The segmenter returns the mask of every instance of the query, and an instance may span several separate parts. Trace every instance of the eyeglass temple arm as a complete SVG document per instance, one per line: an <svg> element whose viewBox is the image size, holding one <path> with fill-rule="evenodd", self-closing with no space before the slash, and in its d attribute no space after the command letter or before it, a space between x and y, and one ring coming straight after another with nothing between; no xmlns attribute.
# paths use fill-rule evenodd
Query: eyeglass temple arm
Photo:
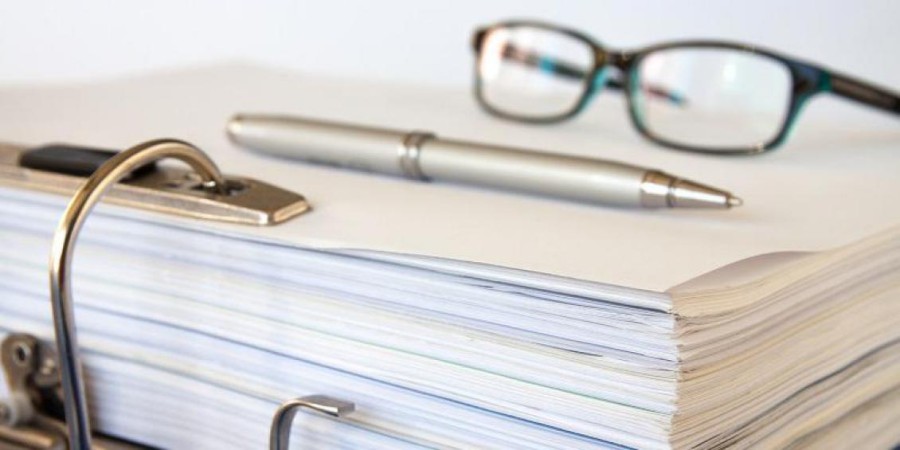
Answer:
<svg viewBox="0 0 900 450"><path fill-rule="evenodd" d="M853 101L896 114L900 114L900 94L864 81L850 77L841 73L830 72L830 91L835 94Z"/></svg>
<svg viewBox="0 0 900 450"><path fill-rule="evenodd" d="M525 64L559 76L576 80L584 80L588 75L586 71L572 64L554 59L507 44L503 50L503 58ZM649 85L642 85L642 89L647 93L660 98L668 100L674 104L682 106L687 103L683 96L659 86ZM608 88L621 91L626 90L622 80L608 78L604 84Z"/></svg>

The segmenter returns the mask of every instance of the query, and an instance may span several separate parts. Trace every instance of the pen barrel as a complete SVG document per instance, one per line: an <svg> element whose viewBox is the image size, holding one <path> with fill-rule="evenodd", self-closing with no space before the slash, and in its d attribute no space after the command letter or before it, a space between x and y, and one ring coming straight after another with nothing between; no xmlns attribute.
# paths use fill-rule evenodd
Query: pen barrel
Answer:
<svg viewBox="0 0 900 450"><path fill-rule="evenodd" d="M424 175L432 180L489 187L585 202L634 207L642 206L642 181L647 173L646 169L615 162L554 154L532 152L503 147L440 139L425 141L419 159L419 164Z"/></svg>
<svg viewBox="0 0 900 450"><path fill-rule="evenodd" d="M727 192L658 171L617 162L460 141L440 139L428 132L406 132L293 117L239 115L229 122L228 133L233 141L245 147L264 153L307 162L422 180L432 180L507 190L590 203L632 207L663 208L669 207L724 208L740 205L741 201Z"/></svg>
<svg viewBox="0 0 900 450"><path fill-rule="evenodd" d="M228 135L235 142L243 146L269 154L294 160L299 159L311 163L398 176L408 176L398 161L403 150L402 143L407 133L393 130L358 126L349 127L338 123L306 119L267 116L262 118L251 116L236 116L228 125Z"/></svg>

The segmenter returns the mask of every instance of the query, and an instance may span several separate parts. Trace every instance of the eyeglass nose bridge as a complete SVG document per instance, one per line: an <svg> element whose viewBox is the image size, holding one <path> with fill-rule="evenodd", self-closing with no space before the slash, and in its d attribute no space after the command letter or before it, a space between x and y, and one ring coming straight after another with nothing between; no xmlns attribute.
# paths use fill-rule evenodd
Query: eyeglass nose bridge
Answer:
<svg viewBox="0 0 900 450"><path fill-rule="evenodd" d="M626 90L626 80L634 58L634 54L626 51L610 51L597 45L594 50L595 54L595 65L588 92L580 108L581 110L588 105L593 98L605 88L611 88L617 90ZM619 78L610 78L611 69L617 74Z"/></svg>
<svg viewBox="0 0 900 450"><path fill-rule="evenodd" d="M630 68L635 58L635 53L627 51L609 51L603 50L606 59L605 63L613 66L625 72Z"/></svg>
<svg viewBox="0 0 900 450"><path fill-rule="evenodd" d="M595 74L598 74L608 68L613 67L619 70L624 75L630 70L635 59L635 53L626 51L611 51L598 46L594 49L595 57Z"/></svg>

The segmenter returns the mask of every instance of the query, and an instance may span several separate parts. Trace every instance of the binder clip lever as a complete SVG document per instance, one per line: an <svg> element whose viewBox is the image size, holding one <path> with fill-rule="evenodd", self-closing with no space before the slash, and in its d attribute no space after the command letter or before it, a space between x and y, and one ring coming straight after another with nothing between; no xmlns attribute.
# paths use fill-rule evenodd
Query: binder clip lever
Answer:
<svg viewBox="0 0 900 450"><path fill-rule="evenodd" d="M0 344L0 356L8 390L8 398L0 398L0 448L47 450L68 450L68 438L66 425L61 419L63 415L60 375L57 364L57 354L52 347L27 334L10 334ZM117 441L107 437L97 436L94 441L96 449L119 450L142 448L123 441Z"/></svg>

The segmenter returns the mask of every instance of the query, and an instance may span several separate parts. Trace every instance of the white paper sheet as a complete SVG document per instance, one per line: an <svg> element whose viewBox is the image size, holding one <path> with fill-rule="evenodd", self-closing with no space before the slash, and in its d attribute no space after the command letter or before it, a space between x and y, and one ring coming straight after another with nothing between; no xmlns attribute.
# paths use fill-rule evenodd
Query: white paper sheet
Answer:
<svg viewBox="0 0 900 450"><path fill-rule="evenodd" d="M346 80L325 80L242 65L222 65L88 85L0 88L0 140L36 144L56 141L124 148L147 139L169 136L188 140L204 148L226 172L256 177L303 192L314 203L314 212L278 227L256 228L209 223L205 226L316 247L372 250L482 262L641 289L660 291L726 264L762 253L781 251L815 251L844 244L900 223L900 207L895 195L900 189L900 130L896 119L847 104L847 122L818 122L814 113L802 118L793 140L773 154L754 157L711 157L675 152L644 142L631 130L622 101L609 92L579 119L562 125L539 127L499 121L480 111L467 90L378 84ZM430 129L443 136L608 158L655 167L731 190L745 199L745 207L730 211L637 211L585 205L449 185L432 185L275 160L241 150L228 142L223 131L227 119L237 111L287 113L405 129Z"/></svg>

